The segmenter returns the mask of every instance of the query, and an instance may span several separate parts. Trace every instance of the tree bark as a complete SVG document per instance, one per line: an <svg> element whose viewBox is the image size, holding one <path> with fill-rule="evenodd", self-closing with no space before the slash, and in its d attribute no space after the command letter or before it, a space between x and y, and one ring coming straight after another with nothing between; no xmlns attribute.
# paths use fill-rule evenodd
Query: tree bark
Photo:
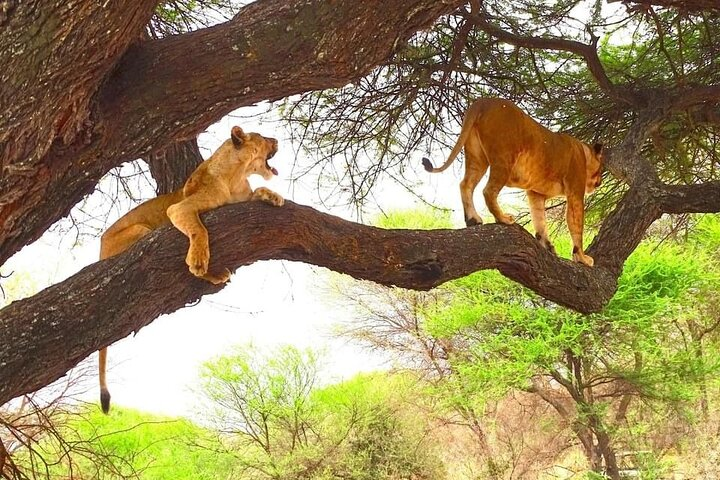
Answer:
<svg viewBox="0 0 720 480"><path fill-rule="evenodd" d="M182 187L187 179L203 160L196 138L174 143L165 148L153 152L147 156L145 160L149 167L150 173L156 183L156 194L160 195L172 192Z"/></svg>
<svg viewBox="0 0 720 480"><path fill-rule="evenodd" d="M147 155L174 142L191 138L235 108L311 90L338 87L360 78L389 57L414 33L461 5L463 0L337 0L259 0L243 8L233 20L217 26L166 38L136 43L157 1L109 2L112 8L104 9L105 2L81 0L69 8L64 1L45 12L25 2L10 2L4 21L7 26L0 37L0 45L11 46L0 51L0 63L16 67L3 69L1 104L18 106L3 114L0 132L2 178L0 182L0 264L21 248L39 237L50 225L69 213L71 207L92 191L98 180L111 168ZM35 28L45 43L37 45L37 53L23 64L27 32Z"/></svg>

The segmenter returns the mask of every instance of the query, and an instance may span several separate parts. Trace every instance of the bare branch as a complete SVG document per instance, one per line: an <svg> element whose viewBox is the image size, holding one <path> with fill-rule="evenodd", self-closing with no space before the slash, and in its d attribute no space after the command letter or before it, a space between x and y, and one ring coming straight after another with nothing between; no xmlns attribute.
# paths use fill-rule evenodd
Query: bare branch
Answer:
<svg viewBox="0 0 720 480"><path fill-rule="evenodd" d="M536 49L563 51L576 54L584 59L590 72L596 80L600 88L612 98L629 105L638 105L638 98L626 87L619 87L611 82L597 54L597 38L593 37L593 43L589 44L558 38L535 37L516 35L491 24L485 16L481 14L470 16L474 21L477 28L509 44L521 47Z"/></svg>

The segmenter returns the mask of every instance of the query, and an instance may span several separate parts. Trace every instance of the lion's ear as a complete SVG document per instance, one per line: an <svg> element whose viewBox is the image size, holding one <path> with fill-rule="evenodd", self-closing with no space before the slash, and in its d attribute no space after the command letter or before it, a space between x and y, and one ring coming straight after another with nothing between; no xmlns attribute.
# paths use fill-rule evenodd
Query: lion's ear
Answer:
<svg viewBox="0 0 720 480"><path fill-rule="evenodd" d="M231 130L231 138L235 147L240 148L245 140L246 139L246 135L242 129L238 126L234 126Z"/></svg>
<svg viewBox="0 0 720 480"><path fill-rule="evenodd" d="M602 153L603 148L603 144L601 143L596 143L593 145L593 149L596 155L598 155L601 153Z"/></svg>

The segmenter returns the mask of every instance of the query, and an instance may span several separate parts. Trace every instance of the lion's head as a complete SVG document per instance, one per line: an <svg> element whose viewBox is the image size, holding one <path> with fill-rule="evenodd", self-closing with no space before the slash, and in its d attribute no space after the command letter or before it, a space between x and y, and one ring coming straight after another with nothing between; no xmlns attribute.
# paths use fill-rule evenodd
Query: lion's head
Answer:
<svg viewBox="0 0 720 480"><path fill-rule="evenodd" d="M260 175L266 180L270 180L274 175L278 175L278 171L267 162L274 156L278 149L278 141L274 138L265 137L257 133L251 132L246 134L238 125L231 128L231 138L225 143L231 143L233 148L242 153L242 161L246 162L245 171L247 176L254 174Z"/></svg>
<svg viewBox="0 0 720 480"><path fill-rule="evenodd" d="M602 184L602 170L604 161L603 156L603 145L599 143L595 143L592 147L583 144L583 149L585 153L586 161L586 186L585 188L586 194L590 194Z"/></svg>

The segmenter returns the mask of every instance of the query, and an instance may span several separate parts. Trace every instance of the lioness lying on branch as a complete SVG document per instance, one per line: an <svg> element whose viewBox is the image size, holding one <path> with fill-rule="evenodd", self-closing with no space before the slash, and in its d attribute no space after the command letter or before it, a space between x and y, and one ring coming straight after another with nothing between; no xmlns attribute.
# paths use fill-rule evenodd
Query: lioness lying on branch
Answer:
<svg viewBox="0 0 720 480"><path fill-rule="evenodd" d="M466 112L460 135L446 162L440 167L434 168L428 158L423 158L423 166L430 172L441 172L449 167L461 150L465 149L465 175L460 184L461 197L467 226L482 224L482 220L475 209L473 199L474 190L489 166L489 178L483 192L487 207L499 223L511 224L515 219L502 211L497 202L498 193L505 186L525 189L537 238L546 248L556 253L547 233L545 213L545 200L557 196L565 196L567 200L567 222L573 244L573 260L592 267L595 261L583 251L584 195L592 192L601 185L602 145L597 143L592 147L566 134L552 132L535 121L510 101L494 98L476 100Z"/></svg>
<svg viewBox="0 0 720 480"><path fill-rule="evenodd" d="M200 213L228 204L255 200L259 200L281 207L284 203L282 196L263 187L253 191L248 181L249 175L256 174L269 181L278 171L267 162L277 152L278 144L277 139L264 137L257 133L245 133L240 127L234 126L231 131L231 136L217 150L192 173L182 188L174 192L156 197L141 204L116 221L102 236L100 258L105 259L123 252L144 236L156 229L171 223L190 239L186 262L191 273L214 284L225 283L231 275L227 269L217 275L208 272L210 258L208 232L199 218ZM110 396L106 382L106 370L107 348L99 350L99 376L102 408L105 413L109 412Z"/></svg>

